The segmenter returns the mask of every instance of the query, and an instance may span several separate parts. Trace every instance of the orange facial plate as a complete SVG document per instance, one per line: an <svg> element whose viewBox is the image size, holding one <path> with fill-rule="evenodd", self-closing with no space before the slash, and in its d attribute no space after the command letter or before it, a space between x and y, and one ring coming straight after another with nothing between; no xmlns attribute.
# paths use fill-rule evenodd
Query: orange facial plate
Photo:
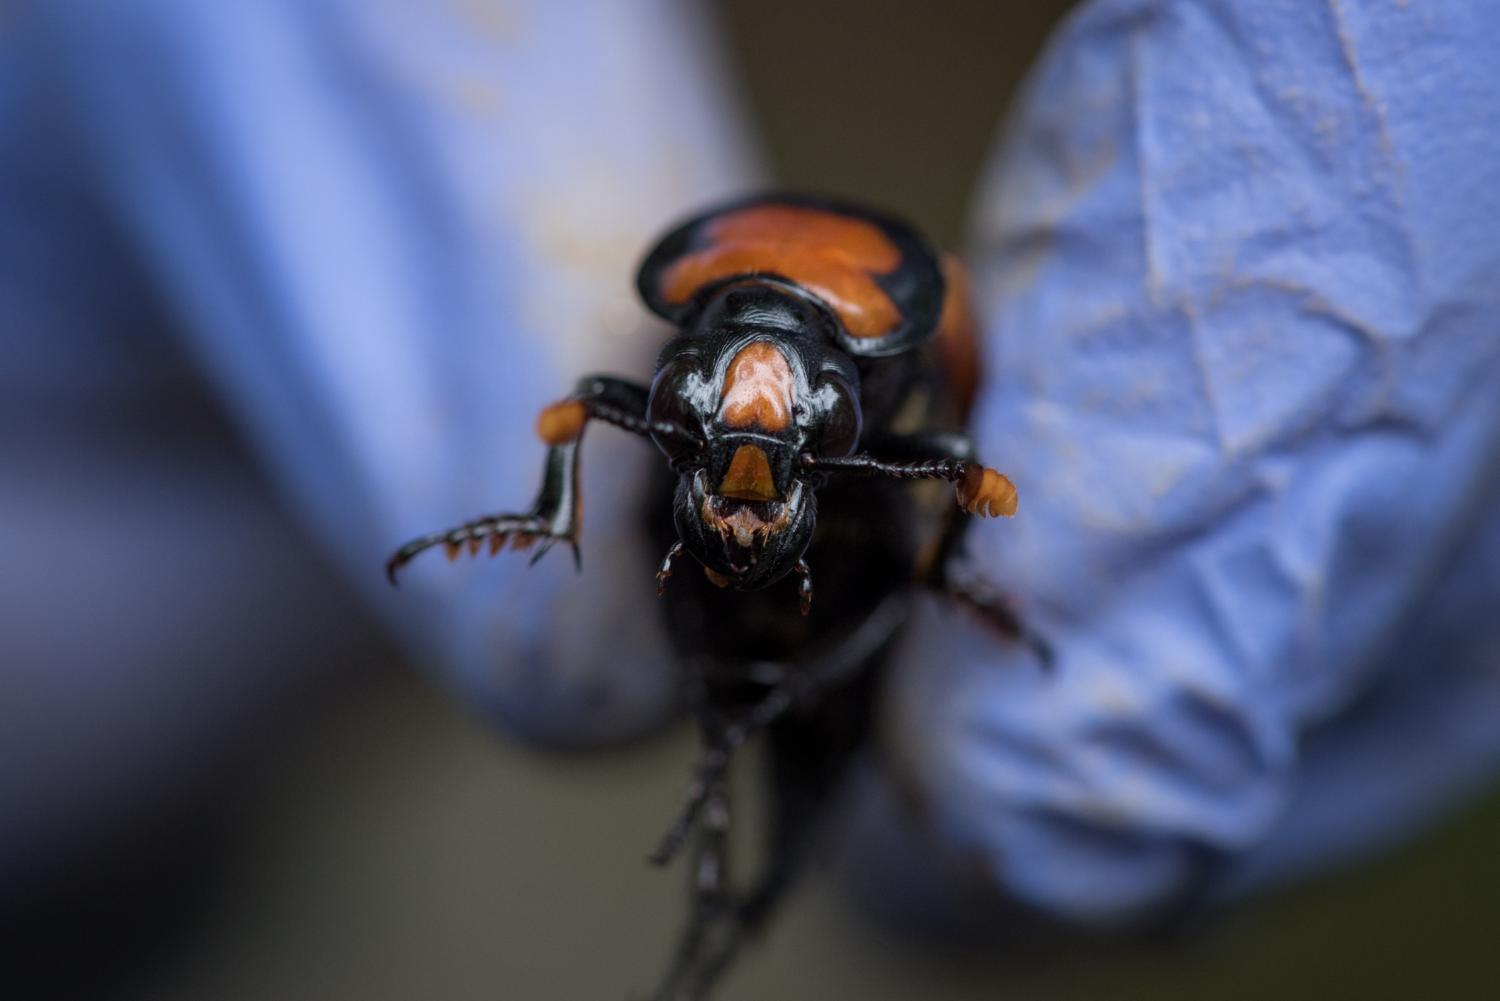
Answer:
<svg viewBox="0 0 1500 1001"><path fill-rule="evenodd" d="M773 501L779 497L765 452L757 446L746 444L739 447L733 456L717 492L724 497L755 501Z"/></svg>
<svg viewBox="0 0 1500 1001"><path fill-rule="evenodd" d="M794 379L788 360L781 350L767 341L756 341L741 349L731 362L725 376L719 415L725 426L739 430L759 430L774 434L785 430L791 419L794 389Z"/></svg>

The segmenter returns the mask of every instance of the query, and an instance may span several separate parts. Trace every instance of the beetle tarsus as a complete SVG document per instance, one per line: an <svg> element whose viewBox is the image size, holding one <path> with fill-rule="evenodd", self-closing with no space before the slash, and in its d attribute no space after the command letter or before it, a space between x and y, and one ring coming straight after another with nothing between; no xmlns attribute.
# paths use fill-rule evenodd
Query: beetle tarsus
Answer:
<svg viewBox="0 0 1500 1001"><path fill-rule="evenodd" d="M515 549L527 548L539 537L548 541L538 553L538 558L558 537L552 534L547 520L537 515L499 515L474 520L455 528L417 538L398 549L386 563L386 574L392 584L397 585L399 571L421 553L441 544L450 563L466 552L473 557L488 545L489 555L494 556L508 543ZM570 544L576 545L575 540L569 539Z"/></svg>

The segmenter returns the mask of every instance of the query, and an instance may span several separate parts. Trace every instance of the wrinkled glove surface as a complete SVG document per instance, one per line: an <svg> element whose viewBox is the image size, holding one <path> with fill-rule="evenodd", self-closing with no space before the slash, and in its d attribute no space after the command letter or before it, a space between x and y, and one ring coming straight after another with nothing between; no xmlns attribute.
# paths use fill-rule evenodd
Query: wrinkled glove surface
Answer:
<svg viewBox="0 0 1500 1001"><path fill-rule="evenodd" d="M976 279L989 318L991 382L976 427L985 456L1015 477L1023 502L1016 523L974 532L974 558L1012 587L1059 651L1055 678L1043 678L977 635L939 645L939 629L907 672L892 724L953 853L983 858L998 883L1025 900L1077 919L1110 922L1170 899L1209 868L1221 893L1341 858L1396 836L1488 775L1500 750L1500 475L1500 211L1492 176L1500 157L1493 50L1500 27L1477 3L1120 2L1088 4L1065 25L1034 74L987 182L977 222Z"/></svg>

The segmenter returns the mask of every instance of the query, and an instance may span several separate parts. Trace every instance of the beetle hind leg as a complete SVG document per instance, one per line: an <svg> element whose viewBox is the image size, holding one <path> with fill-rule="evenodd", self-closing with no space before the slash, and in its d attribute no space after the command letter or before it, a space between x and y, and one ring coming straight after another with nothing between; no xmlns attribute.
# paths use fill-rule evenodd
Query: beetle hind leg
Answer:
<svg viewBox="0 0 1500 1001"><path fill-rule="evenodd" d="M694 825L698 823L710 801L710 796L716 785L724 780L734 752L754 735L764 729L790 709L799 693L790 686L784 685L772 689L762 700L731 722L713 728L705 742L704 750L689 788L687 799L675 820L649 858L655 865L666 865L679 853L686 843Z"/></svg>

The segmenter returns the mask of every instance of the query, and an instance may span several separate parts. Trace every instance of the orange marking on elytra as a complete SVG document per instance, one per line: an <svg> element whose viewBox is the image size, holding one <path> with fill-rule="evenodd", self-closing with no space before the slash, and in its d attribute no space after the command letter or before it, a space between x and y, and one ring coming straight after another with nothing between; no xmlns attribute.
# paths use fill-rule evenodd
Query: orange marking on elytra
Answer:
<svg viewBox="0 0 1500 1001"><path fill-rule="evenodd" d="M671 264L662 275L661 293L668 303L683 304L707 284L739 274L775 274L800 284L830 305L852 337L873 339L890 333L902 321L898 307L873 276L895 271L901 263L901 251L877 225L867 220L808 206L767 204L727 213L708 223L705 230L711 245L687 254Z"/></svg>
<svg viewBox="0 0 1500 1001"><path fill-rule="evenodd" d="M943 253L941 262L946 288L944 301L935 339L950 391L959 408L959 416L967 421L979 383L981 362L977 333L978 328L974 313L967 272L961 261L952 253Z"/></svg>
<svg viewBox="0 0 1500 1001"><path fill-rule="evenodd" d="M719 416L727 427L743 430L760 430L773 433L784 431L790 422L795 382L787 358L779 348L767 341L756 341L741 349L731 362L725 376Z"/></svg>

